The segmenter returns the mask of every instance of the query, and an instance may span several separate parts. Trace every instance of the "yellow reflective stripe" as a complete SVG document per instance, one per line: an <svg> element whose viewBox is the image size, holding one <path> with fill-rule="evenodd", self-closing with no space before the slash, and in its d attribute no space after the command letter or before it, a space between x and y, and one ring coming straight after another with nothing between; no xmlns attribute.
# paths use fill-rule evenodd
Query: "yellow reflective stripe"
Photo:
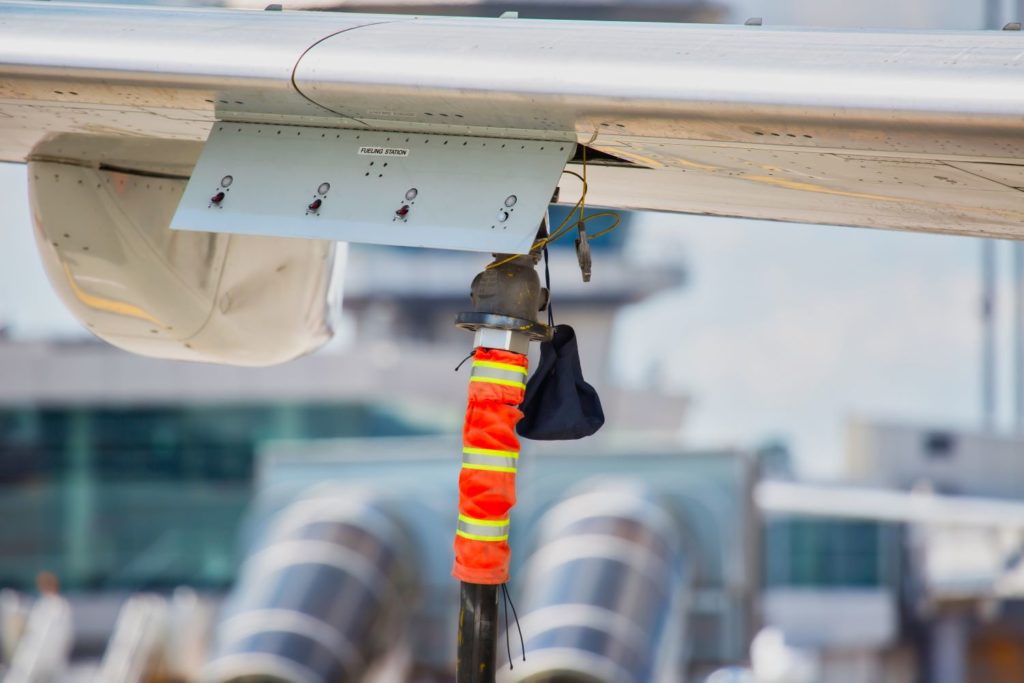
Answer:
<svg viewBox="0 0 1024 683"><path fill-rule="evenodd" d="M491 361L473 360L473 367L485 367L519 373L525 375L527 374L527 370L525 367Z"/></svg>
<svg viewBox="0 0 1024 683"><path fill-rule="evenodd" d="M487 362L474 362L470 380L520 388L525 388L526 373L524 368L501 363Z"/></svg>
<svg viewBox="0 0 1024 683"><path fill-rule="evenodd" d="M468 453L464 451L462 460L463 466L472 469L489 469L492 471L503 471L516 472L518 454L514 454L510 457L507 455L498 455L491 453L482 454Z"/></svg>
<svg viewBox="0 0 1024 683"><path fill-rule="evenodd" d="M462 469L468 469L486 471L490 471L510 473L517 473L517 467L501 466L463 462Z"/></svg>
<svg viewBox="0 0 1024 683"><path fill-rule="evenodd" d="M472 540L490 542L498 542L507 540L509 535L510 520L492 520L476 519L459 513L456 531L456 535L465 538Z"/></svg>
<svg viewBox="0 0 1024 683"><path fill-rule="evenodd" d="M510 380L486 377L476 376L470 378L470 382L483 382L525 389L526 383Z"/></svg>
<svg viewBox="0 0 1024 683"><path fill-rule="evenodd" d="M465 532L460 529L456 529L456 535L471 540L489 542L493 542L508 541L508 534L496 537L484 536Z"/></svg>
<svg viewBox="0 0 1024 683"><path fill-rule="evenodd" d="M518 459L519 453L515 451L509 451L471 447L463 447L463 453L467 454L498 457L504 457Z"/></svg>
<svg viewBox="0 0 1024 683"><path fill-rule="evenodd" d="M465 523L485 526L500 527L505 527L510 525L510 517L503 520L492 520L473 518L460 513L458 516L458 520Z"/></svg>

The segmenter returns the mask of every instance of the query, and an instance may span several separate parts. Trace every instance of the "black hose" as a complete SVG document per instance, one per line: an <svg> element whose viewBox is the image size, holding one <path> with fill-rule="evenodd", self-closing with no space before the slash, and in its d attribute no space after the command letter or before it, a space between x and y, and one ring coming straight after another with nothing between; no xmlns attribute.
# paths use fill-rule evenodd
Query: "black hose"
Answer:
<svg viewBox="0 0 1024 683"><path fill-rule="evenodd" d="M496 646L498 630L498 586L461 582L457 662L457 683L494 683L496 666Z"/></svg>

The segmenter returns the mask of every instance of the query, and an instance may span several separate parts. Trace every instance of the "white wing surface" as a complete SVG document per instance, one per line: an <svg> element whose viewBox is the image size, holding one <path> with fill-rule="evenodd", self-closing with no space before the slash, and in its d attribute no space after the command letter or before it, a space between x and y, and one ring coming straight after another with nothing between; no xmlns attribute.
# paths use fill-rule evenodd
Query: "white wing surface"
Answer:
<svg viewBox="0 0 1024 683"><path fill-rule="evenodd" d="M783 28L498 19L466 19L229 10L131 8L35 3L0 3L0 159L100 157L101 164L187 173L215 120L580 142L591 151L590 201L608 206L791 221L1009 237L1024 236L1024 36L1019 32L940 32L801 30ZM171 159L147 152L141 140L173 141ZM87 142L106 139L99 151Z"/></svg>
<svg viewBox="0 0 1024 683"><path fill-rule="evenodd" d="M503 252L527 250L564 163L586 163L590 204L612 207L986 236L1024 238L1024 38L1020 32L882 32L608 22L449 18L299 12L156 8L0 1L0 161L27 162L32 212L41 257L55 289L75 315L97 335L125 349L157 356L258 365L280 362L312 350L329 338L336 278L335 239ZM578 197L578 180L566 174L563 201Z"/></svg>

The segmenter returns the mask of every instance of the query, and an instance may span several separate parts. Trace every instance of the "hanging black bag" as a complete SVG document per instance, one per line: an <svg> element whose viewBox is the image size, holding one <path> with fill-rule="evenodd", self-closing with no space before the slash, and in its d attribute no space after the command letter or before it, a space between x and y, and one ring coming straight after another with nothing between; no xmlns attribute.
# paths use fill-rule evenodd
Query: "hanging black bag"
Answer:
<svg viewBox="0 0 1024 683"><path fill-rule="evenodd" d="M541 343L541 354L538 366L527 384L524 400L520 408L525 415L516 428L519 436L534 440L571 440L593 435L604 423L604 413L596 390L583 379L576 336L573 328L567 325L556 325L552 341Z"/></svg>

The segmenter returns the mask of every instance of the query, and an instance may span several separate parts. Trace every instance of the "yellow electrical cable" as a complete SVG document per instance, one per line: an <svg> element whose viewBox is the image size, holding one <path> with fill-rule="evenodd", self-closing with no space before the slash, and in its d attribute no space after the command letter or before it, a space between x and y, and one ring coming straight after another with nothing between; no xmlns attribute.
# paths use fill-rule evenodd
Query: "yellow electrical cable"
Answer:
<svg viewBox="0 0 1024 683"><path fill-rule="evenodd" d="M618 228L621 222L621 216L617 213L610 211L602 211L600 212L592 213L585 217L584 222L590 221L595 218L604 217L613 217L613 222L608 227L591 235L589 239L596 239L609 233Z"/></svg>
<svg viewBox="0 0 1024 683"><path fill-rule="evenodd" d="M592 235L591 239L599 238L618 228L621 222L621 216L615 212L605 211L585 215L585 202L588 190L586 152L585 144L581 149L582 175L570 170L563 170L563 174L568 174L580 179L582 186L581 196L557 228L551 231L548 236L535 241L530 249L530 253L534 253L566 235L575 227L585 226L587 222L600 217L610 217L614 219L610 226ZM487 265L486 269L493 269L509 263L520 255L516 254ZM574 223L572 219L578 210L578 218Z"/></svg>

